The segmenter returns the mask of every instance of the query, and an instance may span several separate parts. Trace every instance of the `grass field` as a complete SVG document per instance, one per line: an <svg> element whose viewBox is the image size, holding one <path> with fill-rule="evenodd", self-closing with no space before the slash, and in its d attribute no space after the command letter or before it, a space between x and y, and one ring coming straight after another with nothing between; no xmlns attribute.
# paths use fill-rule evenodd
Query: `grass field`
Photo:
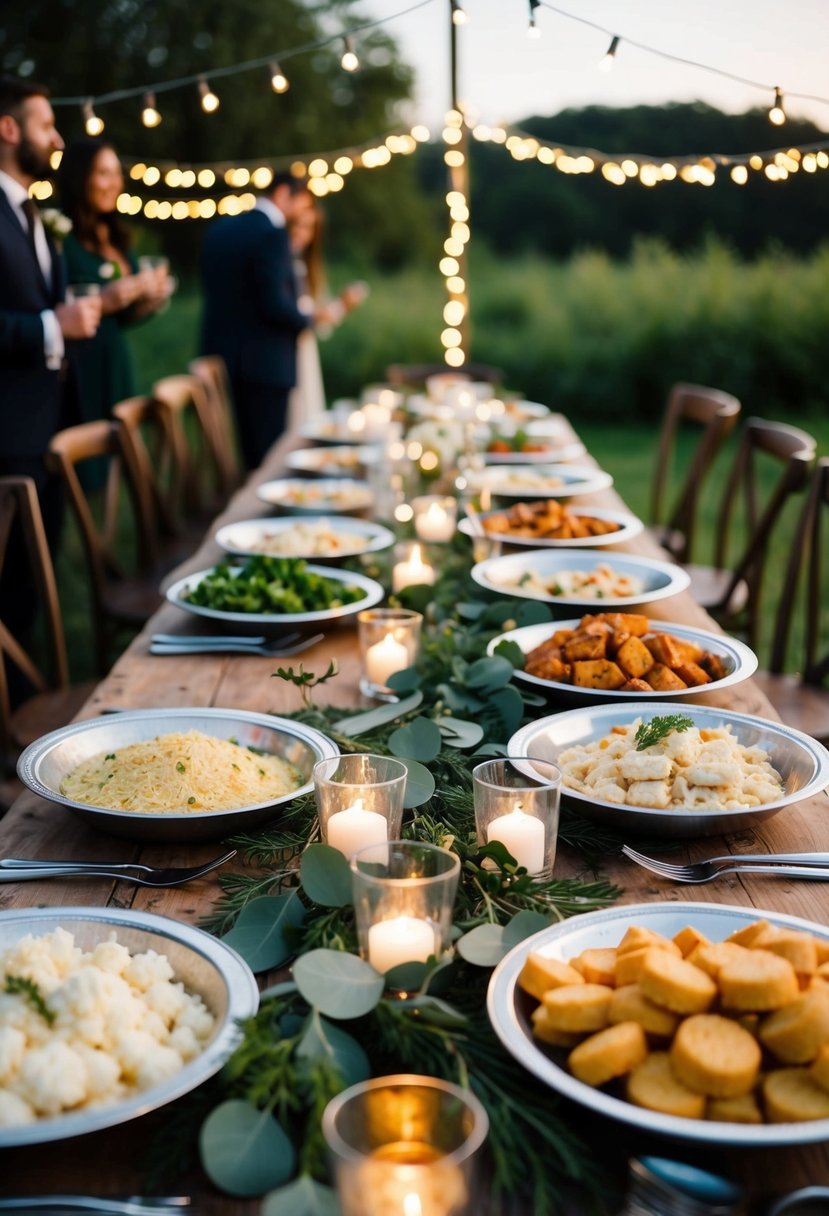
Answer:
<svg viewBox="0 0 829 1216"><path fill-rule="evenodd" d="M562 265L527 259L497 262L485 253L473 261L470 284L475 322L472 357L505 368L507 383L567 414L599 463L613 474L619 492L634 512L647 519L658 419L668 386L679 378L718 385L742 397L745 416L752 414L799 424L816 436L820 453L829 453L829 415L823 355L829 324L829 248L807 262L776 254L745 265L714 243L701 256L685 260L659 246L642 245L629 263L613 263L599 254L583 254ZM376 279L369 300L321 348L328 398L355 393L363 383L380 380L388 363L438 359L443 298L439 276L428 268ZM157 377L183 371L197 349L199 302L195 289L184 287L164 316L130 332L139 391L148 391ZM91 676L91 637L83 558L71 520L58 563L59 581L74 680ZM716 465L705 497L695 561L711 561L718 519L719 485L728 462L728 450ZM779 583L787 554L793 511L788 513L771 554L769 587ZM349 278L349 267L340 267L331 275L335 287ZM767 615L763 646L771 625Z"/></svg>

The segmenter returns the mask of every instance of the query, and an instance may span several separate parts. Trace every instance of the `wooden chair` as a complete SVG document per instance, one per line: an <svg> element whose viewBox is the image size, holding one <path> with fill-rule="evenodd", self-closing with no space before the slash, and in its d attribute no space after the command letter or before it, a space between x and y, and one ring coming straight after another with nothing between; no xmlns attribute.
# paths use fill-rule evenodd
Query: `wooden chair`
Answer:
<svg viewBox="0 0 829 1216"><path fill-rule="evenodd" d="M157 554L153 536L146 523L154 517L147 488L140 477L133 476L122 446L117 425L108 421L94 421L65 429L52 438L46 458L47 464L61 476L78 525L87 561L98 669L103 676L108 669L119 630L125 627L139 628L161 604L155 565ZM104 501L100 507L85 495L76 469L85 462L97 458L106 458L107 478ZM129 499L132 512L133 573L125 573L119 534L124 500Z"/></svg>
<svg viewBox="0 0 829 1216"><path fill-rule="evenodd" d="M154 384L152 391L166 434L166 442L162 450L158 473L162 485L167 487L168 503L173 515L189 524L210 521L226 502L229 494L224 485L222 441L215 424L215 415L207 392L197 377L183 374L163 378Z"/></svg>
<svg viewBox="0 0 829 1216"><path fill-rule="evenodd" d="M503 373L500 369L484 364L469 364L456 371L443 363L393 364L385 369L385 379L389 385L408 387L422 387L428 377L435 375L449 374L457 375L472 381L485 381L492 384L500 384L503 380Z"/></svg>
<svg viewBox="0 0 829 1216"><path fill-rule="evenodd" d="M32 578L45 624L46 664L41 664L25 649L0 619L0 758L4 775L13 774L18 752L42 735L71 722L94 689L94 682L71 687L62 618L55 577L34 482L29 477L0 477L0 570L3 563L11 530L15 523L22 529ZM32 694L12 711L6 673L6 663L13 665L33 688ZM18 791L10 785L7 792L0 783L0 806Z"/></svg>
<svg viewBox="0 0 829 1216"><path fill-rule="evenodd" d="M756 650L758 641L762 587L770 539L789 499L806 486L815 456L816 441L805 432L789 425L750 418L743 427L735 460L727 478L718 516L713 567L686 565L691 577L691 593L723 626L733 632L742 632ZM738 557L731 565L727 559L734 546L738 512L742 515L742 534L737 544ZM769 487L761 473L760 463L776 467L776 476Z"/></svg>
<svg viewBox="0 0 829 1216"><path fill-rule="evenodd" d="M200 383L206 395L214 438L214 447L221 488L227 498L242 482L243 474L238 455L231 390L225 362L218 356L202 356L190 362L189 371Z"/></svg>
<svg viewBox="0 0 829 1216"><path fill-rule="evenodd" d="M803 731L825 744L829 744L829 613L822 579L829 568L829 458L823 457L817 462L798 523L784 575L782 590L776 617L769 670L756 673L754 678L786 724ZM789 647L799 591L803 595L804 617L804 639L802 669L797 675L783 673Z"/></svg>
<svg viewBox="0 0 829 1216"><path fill-rule="evenodd" d="M651 531L662 546L679 562L691 561L698 503L703 483L724 440L736 424L741 408L740 402L731 395L716 389L685 383L678 383L671 389L661 427L652 489L651 510ZM678 491L670 496L672 505L668 506L668 485L675 486L674 461L679 434L690 426L699 432L693 455L684 476L680 478Z"/></svg>

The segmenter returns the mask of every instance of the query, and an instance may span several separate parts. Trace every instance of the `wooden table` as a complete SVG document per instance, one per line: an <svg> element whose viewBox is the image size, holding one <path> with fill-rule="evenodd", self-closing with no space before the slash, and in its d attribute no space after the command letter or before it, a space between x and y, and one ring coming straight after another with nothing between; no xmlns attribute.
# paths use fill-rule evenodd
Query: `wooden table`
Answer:
<svg viewBox="0 0 829 1216"><path fill-rule="evenodd" d="M199 629L186 613L165 604L131 644L85 706L84 718L117 709L181 706L216 706L280 713L300 708L298 690L271 677L275 662L267 657L227 656L158 657L149 655L149 635L154 632L187 633ZM119 1193L139 1190L142 1159L150 1134L165 1118L164 1110L115 1129L56 1144L0 1153L0 1193L52 1192ZM0 855L145 861L150 864L197 864L216 854L216 843L187 846L139 845L94 832L65 809L24 793L0 822ZM757 1199L803 1184L829 1184L829 1152L825 1144L785 1150L700 1152L662 1140L647 1140L595 1115L586 1126L605 1159L647 1150L705 1163L741 1179ZM603 873L624 888L623 903L689 899L761 908L829 923L829 885L756 876L730 876L710 885L674 888L619 857L607 857ZM194 924L207 913L219 892L215 873L182 888L154 891L106 880L34 882L0 885L0 909L80 905L132 907ZM688 844L689 858L729 851L829 850L828 803L825 793L725 840L716 837ZM361 704L354 628L340 626L302 657L307 670L322 671L332 657L339 661L339 676L324 686L327 702L345 707ZM286 438L272 450L263 466L236 495L216 525L266 513L255 493L256 485L282 471L285 453L295 442ZM200 1174L182 1180L180 1187L198 1197L202 1212L224 1216L253 1216L259 1202L234 1200L217 1194ZM749 681L718 694L709 694L699 699L745 713L776 717L760 691ZM653 618L712 628L710 617L685 593L653 605ZM211 531L200 549L175 575L210 566L220 556ZM562 848L555 868L563 877L580 872L579 858ZM623 546L629 551L657 557L662 552L646 534ZM592 505L619 506L622 502L612 490L589 498Z"/></svg>

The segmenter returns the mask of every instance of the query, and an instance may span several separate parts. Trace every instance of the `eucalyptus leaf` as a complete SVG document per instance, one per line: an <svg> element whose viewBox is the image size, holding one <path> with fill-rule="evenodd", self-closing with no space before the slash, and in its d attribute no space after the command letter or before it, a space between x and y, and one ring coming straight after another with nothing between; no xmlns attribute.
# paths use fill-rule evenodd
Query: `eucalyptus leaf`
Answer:
<svg viewBox="0 0 829 1216"><path fill-rule="evenodd" d="M484 924L476 927L461 937L456 944L457 951L465 961L478 966L493 967L498 964L507 952L504 940L504 928L494 924Z"/></svg>
<svg viewBox="0 0 829 1216"><path fill-rule="evenodd" d="M484 736L483 728L476 722L446 716L436 720L445 745L461 749L470 748L476 746Z"/></svg>
<svg viewBox="0 0 829 1216"><path fill-rule="evenodd" d="M303 890L312 901L324 907L341 907L352 902L352 884L351 873L348 861L340 850L321 843L315 843L308 846L302 853L300 864L300 879Z"/></svg>
<svg viewBox="0 0 829 1216"><path fill-rule="evenodd" d="M404 696L421 687L421 678L415 666L411 666L392 673L387 679L387 686L397 693Z"/></svg>
<svg viewBox="0 0 829 1216"><path fill-rule="evenodd" d="M372 1010L381 998L384 988L384 977L366 962L352 954L328 949L315 949L298 957L293 966L293 976L300 992L307 1003L329 1017L339 1020L361 1017Z"/></svg>
<svg viewBox="0 0 829 1216"><path fill-rule="evenodd" d="M447 708L456 713L460 712L475 713L483 708L484 702L478 697L455 684L449 684L441 683L436 686L436 693L439 699L443 701Z"/></svg>
<svg viewBox="0 0 829 1216"><path fill-rule="evenodd" d="M542 695L531 691L524 686L521 691L521 695L525 705L531 707L545 707L547 704L547 699Z"/></svg>
<svg viewBox="0 0 829 1216"><path fill-rule="evenodd" d="M385 975L386 987L401 992L418 992L429 972L428 965L423 962L412 961L399 964L389 970Z"/></svg>
<svg viewBox="0 0 829 1216"><path fill-rule="evenodd" d="M267 988L260 993L260 1003L269 999L275 999L284 996L291 995L297 991L296 985L291 981L283 981Z"/></svg>
<svg viewBox="0 0 829 1216"><path fill-rule="evenodd" d="M301 1060L310 1061L322 1058L327 1059L335 1065L346 1087L362 1082L370 1076L370 1063L362 1046L349 1034L323 1017L316 1008L312 1010L307 1019L305 1031L296 1049L297 1055Z"/></svg>
<svg viewBox="0 0 829 1216"><path fill-rule="evenodd" d="M245 960L254 972L266 971L282 964L293 954L293 948L287 940L286 930L299 928L305 919L305 910L296 890L286 894L275 896L263 896L253 899L241 911L234 927L224 936L223 941L237 951Z"/></svg>
<svg viewBox="0 0 829 1216"><path fill-rule="evenodd" d="M336 1193L330 1188L317 1183L306 1174L284 1187L270 1192L264 1199L261 1211L263 1216L339 1216L340 1209Z"/></svg>
<svg viewBox="0 0 829 1216"><path fill-rule="evenodd" d="M423 762L433 761L440 752L442 743L440 730L430 718L419 717L396 730L388 737L388 746L393 755L412 759Z"/></svg>
<svg viewBox="0 0 829 1216"><path fill-rule="evenodd" d="M517 626L520 627L551 622L553 618L553 614L549 605L534 600L523 600L515 606L514 616Z"/></svg>
<svg viewBox="0 0 829 1216"><path fill-rule="evenodd" d="M507 621L515 620L520 609L522 601L513 599L504 599L500 597L492 603L486 605L485 609L480 619L481 626L495 628L503 628Z"/></svg>
<svg viewBox="0 0 829 1216"><path fill-rule="evenodd" d="M495 706L501 719L505 736L510 737L518 728L524 716L524 705L521 695L515 687L509 686L492 692L489 699L491 704Z"/></svg>
<svg viewBox="0 0 829 1216"><path fill-rule="evenodd" d="M201 1127L199 1139L200 1163L213 1184L228 1194L243 1197L257 1196L288 1181L295 1167L295 1151L288 1136L269 1112L260 1110L248 1101L235 1099L224 1102L214 1109Z"/></svg>
<svg viewBox="0 0 829 1216"><path fill-rule="evenodd" d="M472 601L470 602L461 602L457 603L456 608L457 615L463 620L474 621L478 620L484 610L485 606L481 601Z"/></svg>
<svg viewBox="0 0 829 1216"><path fill-rule="evenodd" d="M469 666L466 676L466 682L469 687L485 692L503 688L508 683L512 676L514 668L513 664L506 659L499 656L492 656L478 659Z"/></svg>
<svg viewBox="0 0 829 1216"><path fill-rule="evenodd" d="M476 757L485 757L489 756L496 757L506 756L509 750L505 744L495 743L485 743L472 754Z"/></svg>
<svg viewBox="0 0 829 1216"><path fill-rule="evenodd" d="M452 676L458 683L464 683L466 678L466 673L469 665L463 657L457 654L452 654L450 662L450 668Z"/></svg>
<svg viewBox="0 0 829 1216"><path fill-rule="evenodd" d="M378 729L417 708L423 700L423 693L418 690L400 701L386 703L368 711L340 719L331 725L332 731L350 738Z"/></svg>
<svg viewBox="0 0 829 1216"><path fill-rule="evenodd" d="M511 664L514 669L523 670L525 663L525 656L519 645L514 641L510 639L504 639L497 644L494 649L494 655L504 658Z"/></svg>
<svg viewBox="0 0 829 1216"><path fill-rule="evenodd" d="M398 757L407 769L407 778L404 796L404 808L409 809L419 806L428 801L435 792L435 780L430 770L420 763L407 757Z"/></svg>
<svg viewBox="0 0 829 1216"><path fill-rule="evenodd" d="M420 1018L429 1024L449 1029L464 1029L468 1024L468 1017L452 1006L447 1002L428 994L420 994L407 1000L404 1006L406 1010L416 1010Z"/></svg>
<svg viewBox="0 0 829 1216"><path fill-rule="evenodd" d="M551 917L539 912L525 909L515 914L504 928L504 945L510 949L525 939L549 926L551 922Z"/></svg>
<svg viewBox="0 0 829 1216"><path fill-rule="evenodd" d="M398 598L403 606L423 614L433 601L434 589L431 584L414 584L403 589L397 593Z"/></svg>

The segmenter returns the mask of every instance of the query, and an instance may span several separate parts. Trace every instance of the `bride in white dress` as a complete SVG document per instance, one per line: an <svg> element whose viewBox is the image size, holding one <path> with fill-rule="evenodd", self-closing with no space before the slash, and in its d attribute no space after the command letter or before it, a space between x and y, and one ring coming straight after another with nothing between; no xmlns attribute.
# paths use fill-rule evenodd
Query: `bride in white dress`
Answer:
<svg viewBox="0 0 829 1216"><path fill-rule="evenodd" d="M299 308L313 316L313 323L300 334L297 341L297 381L289 396L287 429L292 432L326 411L326 401L318 345L318 336L325 337L367 294L367 285L359 282L351 283L335 298L327 297L322 255L323 220L321 212L316 206L302 212L288 223L288 234L293 254Z"/></svg>

